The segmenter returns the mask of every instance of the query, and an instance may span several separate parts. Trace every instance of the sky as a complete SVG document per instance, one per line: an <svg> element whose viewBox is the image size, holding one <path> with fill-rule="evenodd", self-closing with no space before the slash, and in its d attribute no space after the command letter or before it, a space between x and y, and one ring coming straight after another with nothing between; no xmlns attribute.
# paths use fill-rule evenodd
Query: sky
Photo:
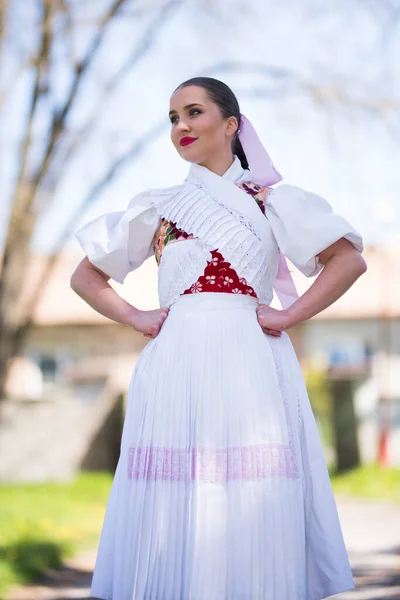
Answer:
<svg viewBox="0 0 400 600"><path fill-rule="evenodd" d="M169 139L169 97L179 82L196 75L210 75L222 79L236 92L243 112L252 122L286 182L321 194L360 231L368 244L400 241L400 180L399 157L400 127L400 60L400 28L388 30L389 15L382 10L383 3L348 1L324 2L315 0L270 2L262 0L227 0L223 3L202 1L183 2L164 26L158 28L150 47L118 86L113 86L110 95L104 95L104 86L146 30L146 26L160 8L162 0L152 3L136 2L133 17L128 11L113 23L85 84L69 123L71 134L77 136L97 106L102 106L101 117L72 160L63 166L57 190L35 233L34 244L39 251L51 251L69 217L117 155L123 155L137 137L144 136L158 124L157 135L135 161L121 168L111 182L76 222L76 227L104 212L123 209L132 196L144 189L178 184L185 177L189 165L178 156ZM16 166L15 151L22 134L23 115L31 79L29 73L24 73L7 86L8 95L0 116L0 137L2 193L0 213L0 246L7 226L10 193ZM73 45L74 56L80 56L91 39L93 15L108 3L87 1L74 4L79 22ZM53 104L62 98L71 80L65 50L61 42L55 59ZM35 123L38 149L45 134L46 106ZM6 84L16 63L11 54L3 65L2 86ZM71 237L68 248L78 251L78 243ZM18 16L28 21L35 15L25 11Z"/></svg>

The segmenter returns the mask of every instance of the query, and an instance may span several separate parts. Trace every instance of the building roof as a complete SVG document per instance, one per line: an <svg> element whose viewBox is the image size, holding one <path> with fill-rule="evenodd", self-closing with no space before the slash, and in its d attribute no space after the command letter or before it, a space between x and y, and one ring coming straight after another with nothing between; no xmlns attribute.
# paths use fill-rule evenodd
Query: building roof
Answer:
<svg viewBox="0 0 400 600"><path fill-rule="evenodd" d="M340 299L314 318L319 319L344 319L375 318L381 316L400 317L400 245L381 245L367 247L363 255L369 268ZM70 288L70 278L76 266L83 257L83 253L79 254L64 251L60 256L57 266L48 282L34 315L34 322L39 325L92 324L110 323L110 321L95 311ZM141 309L158 308L157 279L157 264L151 257L136 271L128 275L123 286L110 280L111 284L116 291L129 302ZM299 294L303 294L315 278L307 278L294 268L293 275ZM35 255L27 282L28 290L42 268L44 257ZM280 307L275 298L273 306Z"/></svg>

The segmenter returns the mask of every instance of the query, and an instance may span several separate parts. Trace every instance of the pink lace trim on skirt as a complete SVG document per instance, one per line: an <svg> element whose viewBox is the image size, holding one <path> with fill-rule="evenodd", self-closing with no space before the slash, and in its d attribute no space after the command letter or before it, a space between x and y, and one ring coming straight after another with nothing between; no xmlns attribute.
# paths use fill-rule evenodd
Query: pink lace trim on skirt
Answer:
<svg viewBox="0 0 400 600"><path fill-rule="evenodd" d="M276 444L261 444L259 445L233 447L224 449L198 448L187 449L156 447L149 446L145 447L129 448L128 457L128 478L134 479L185 481L195 480L210 482L225 482L238 479L249 480L278 476L292 477L292 464L289 446Z"/></svg>

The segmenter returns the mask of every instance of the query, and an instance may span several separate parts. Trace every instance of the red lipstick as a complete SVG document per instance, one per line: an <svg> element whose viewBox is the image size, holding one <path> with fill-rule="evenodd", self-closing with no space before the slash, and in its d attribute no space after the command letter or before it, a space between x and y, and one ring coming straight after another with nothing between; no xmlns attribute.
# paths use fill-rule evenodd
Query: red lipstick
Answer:
<svg viewBox="0 0 400 600"><path fill-rule="evenodd" d="M182 146L185 146L190 144L194 142L198 138L191 137L185 136L187 137L183 137L180 141L180 145Z"/></svg>

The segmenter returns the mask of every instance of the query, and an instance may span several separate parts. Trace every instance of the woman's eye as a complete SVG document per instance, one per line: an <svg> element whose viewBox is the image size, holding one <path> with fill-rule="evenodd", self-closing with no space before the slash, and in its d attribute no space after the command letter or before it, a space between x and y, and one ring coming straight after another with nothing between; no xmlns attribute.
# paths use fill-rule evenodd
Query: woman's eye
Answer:
<svg viewBox="0 0 400 600"><path fill-rule="evenodd" d="M196 115L201 113L202 111L198 109L194 109L194 108L189 110L189 116L196 116ZM170 117L170 121L172 125L178 121L178 115L174 115Z"/></svg>

